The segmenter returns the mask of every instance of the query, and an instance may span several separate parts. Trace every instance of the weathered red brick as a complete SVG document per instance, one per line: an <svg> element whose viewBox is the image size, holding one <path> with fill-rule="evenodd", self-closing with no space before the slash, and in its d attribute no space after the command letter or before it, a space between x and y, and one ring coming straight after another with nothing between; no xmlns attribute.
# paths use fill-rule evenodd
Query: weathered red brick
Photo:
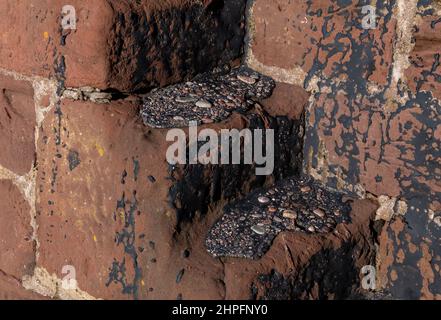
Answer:
<svg viewBox="0 0 441 320"><path fill-rule="evenodd" d="M424 16L418 26L415 28L416 32L414 33L415 45L413 50L409 58L411 65L405 72L409 85L414 93L422 90L431 91L435 97L440 98L441 80L440 61L441 37L440 35L441 25L438 21L439 16Z"/></svg>
<svg viewBox="0 0 441 320"><path fill-rule="evenodd" d="M24 81L15 80L11 77L0 75L0 150L0 165L20 175L24 175L30 171L33 165L35 158L35 143L34 134L36 123L35 117L34 91L31 83Z"/></svg>
<svg viewBox="0 0 441 320"><path fill-rule="evenodd" d="M11 181L5 180L0 180L0 203L2 203L2 210L0 213L0 234L2 235L0 239L0 271L18 279L20 279L25 275L32 273L35 263L35 244L33 240L33 230L31 226L31 214L29 205L17 187L13 185Z"/></svg>
<svg viewBox="0 0 441 320"><path fill-rule="evenodd" d="M137 116L137 106L127 102L113 102L109 105L98 105L88 102L76 102L64 100L61 108L62 114L53 110L44 121L40 136L38 157L37 198L37 219L39 226L38 232L40 244L38 265L63 279L62 269L65 264L75 266L79 287L93 296L101 298L152 298L175 299L181 291L181 285L176 284L176 275L185 267L185 283L197 278L198 290L185 291L188 298L221 298L218 280L220 264L214 259L209 260L208 252L201 248L190 265L197 265L205 261L206 265L202 268L189 267L190 263L182 254L188 241L184 239L178 243L175 239L178 226L178 218L169 193L172 182L166 156L166 150L170 143L166 141L167 130L153 130L145 127ZM60 120L62 130L58 130Z"/></svg>
<svg viewBox="0 0 441 320"><path fill-rule="evenodd" d="M198 2L187 0L162 1L156 0L128 1L102 0L96 1L74 0L69 2L76 10L77 21L76 30L61 30L61 11L66 2L59 0L42 1L28 0L19 3L7 0L0 3L0 67L16 71L27 75L66 78L66 85L74 87L91 86L103 89L113 88L123 91L143 90L156 85L164 85L190 77L199 72L208 70L220 64L230 63L241 55L244 32L245 0L228 1L221 7L210 1Z"/></svg>
<svg viewBox="0 0 441 320"><path fill-rule="evenodd" d="M302 117L307 106L309 97L310 95L301 87L296 85L292 85L284 83L277 83L277 85L273 92L272 96L262 102L264 109L274 116L286 116L292 119L298 119Z"/></svg>
<svg viewBox="0 0 441 320"><path fill-rule="evenodd" d="M325 76L346 80L347 76L342 73L335 74L341 64L355 58L358 53L352 52L350 46L351 41L361 44L372 46L373 54L372 58L374 67L371 73L366 75L367 79L380 84L386 84L388 70L392 62L395 19L389 20L380 15L377 23L382 26L387 24L388 33L382 33L381 28L370 30L367 35L359 28L350 29L350 37L342 37L343 34L349 34L348 22L360 24L364 16L361 5L355 2L337 3L335 1L321 0L309 2L301 1L278 0L269 2L265 0L258 0L253 3L251 19L251 35L250 48L256 60L263 65L290 70L297 66L302 68L305 73L316 73L323 72ZM341 50L341 46L349 48L349 50Z"/></svg>

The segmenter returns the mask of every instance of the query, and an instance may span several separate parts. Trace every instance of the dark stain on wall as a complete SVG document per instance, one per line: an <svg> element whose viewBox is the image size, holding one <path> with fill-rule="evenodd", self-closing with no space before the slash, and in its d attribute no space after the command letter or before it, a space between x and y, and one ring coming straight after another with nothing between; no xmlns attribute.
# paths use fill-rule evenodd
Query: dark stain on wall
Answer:
<svg viewBox="0 0 441 320"><path fill-rule="evenodd" d="M393 57L386 53L392 50L396 36L396 22L392 15L395 1L376 1L378 28L373 30L363 30L361 23L361 6L370 5L372 1L331 1L327 10L313 11L313 1L308 1L309 8L307 14L318 19L314 28L322 31L319 39L314 39L318 47L312 68L308 72L305 87L314 77L319 77L318 88L313 105L308 109L305 144L305 166L319 175L331 187L345 190L349 193L360 191L360 187L373 194L400 197L407 200L409 210L403 219L403 228L398 232L393 222L386 223L385 230L387 242L393 247L393 262L384 269L387 274L387 285L395 298L432 298L441 292L440 272L441 266L441 247L439 241L441 234L441 226L435 223L429 213L440 214L441 194L441 135L441 105L435 97L437 85L441 80L439 72L439 54L440 42L433 43L420 54L418 42L424 41L424 35L418 36L418 27L413 42L417 43L410 59L412 64L408 78L409 84L393 81ZM424 18L433 14L433 10L421 10L432 1L419 1L419 14L423 19L423 24L429 24L432 29L436 28L439 18ZM396 92L395 98L390 96L390 92ZM418 69L412 74L412 68Z"/></svg>

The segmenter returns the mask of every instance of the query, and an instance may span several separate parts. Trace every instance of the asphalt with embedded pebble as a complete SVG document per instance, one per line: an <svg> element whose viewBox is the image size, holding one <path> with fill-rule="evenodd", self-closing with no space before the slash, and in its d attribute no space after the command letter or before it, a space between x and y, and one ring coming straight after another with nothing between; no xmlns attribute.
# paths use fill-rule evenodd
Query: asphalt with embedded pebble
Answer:
<svg viewBox="0 0 441 320"><path fill-rule="evenodd" d="M224 120L230 116L233 111L246 111L255 104L256 100L260 100L271 96L276 83L272 79L244 66L228 71L220 71L199 75L192 81L154 90L145 97L141 113L144 123L152 128L178 128L188 126L193 120L198 124L218 122Z"/></svg>
<svg viewBox="0 0 441 320"><path fill-rule="evenodd" d="M290 178L280 182L267 190L256 191L244 199L224 207L224 214L218 222L210 230L206 240L207 249L215 257L233 257L257 259L262 257L269 249L275 237L282 231L297 231L309 233L328 233L334 230L337 224L349 222L349 216L351 209L343 194L327 190L312 179L306 178Z"/></svg>

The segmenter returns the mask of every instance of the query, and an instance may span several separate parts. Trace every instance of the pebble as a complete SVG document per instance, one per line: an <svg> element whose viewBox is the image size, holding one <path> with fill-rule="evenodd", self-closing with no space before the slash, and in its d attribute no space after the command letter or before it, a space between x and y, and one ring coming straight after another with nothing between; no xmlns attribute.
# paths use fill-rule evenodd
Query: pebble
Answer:
<svg viewBox="0 0 441 320"><path fill-rule="evenodd" d="M268 207L268 211L271 213L273 213L277 212L277 208L273 206L269 206L271 207Z"/></svg>
<svg viewBox="0 0 441 320"><path fill-rule="evenodd" d="M263 227L258 225L255 225L251 227L251 230L255 233L259 235L264 235L265 233L265 231Z"/></svg>
<svg viewBox="0 0 441 320"><path fill-rule="evenodd" d="M256 83L256 79L255 79L251 77L249 77L245 75L239 75L237 76L238 80L239 80L243 82L251 85Z"/></svg>
<svg viewBox="0 0 441 320"><path fill-rule="evenodd" d="M175 101L179 103L194 103L198 101L198 98L196 98L188 96L180 96L176 98Z"/></svg>
<svg viewBox="0 0 441 320"><path fill-rule="evenodd" d="M284 210L283 213L283 217L286 218L294 220L297 219L297 213L295 211L289 210Z"/></svg>
<svg viewBox="0 0 441 320"><path fill-rule="evenodd" d="M314 210L313 213L317 216L321 218L324 218L325 216L325 212L322 210L318 208Z"/></svg>
<svg viewBox="0 0 441 320"><path fill-rule="evenodd" d="M315 232L315 227L314 226L310 226L310 228L309 226L307 230L310 232Z"/></svg>
<svg viewBox="0 0 441 320"><path fill-rule="evenodd" d="M258 198L259 203L264 204L266 204L270 202L270 199L268 197L262 196Z"/></svg>
<svg viewBox="0 0 441 320"><path fill-rule="evenodd" d="M301 192L303 193L307 193L311 191L311 188L309 186L305 186L301 188Z"/></svg>
<svg viewBox="0 0 441 320"><path fill-rule="evenodd" d="M202 99L197 102L196 101L196 106L200 108L204 108L209 109L207 108L212 108L212 104L211 103L207 101Z"/></svg>
<svg viewBox="0 0 441 320"><path fill-rule="evenodd" d="M102 92L94 92L90 94L90 100L95 101L93 100L108 99L108 100L112 99L112 95L110 93Z"/></svg>

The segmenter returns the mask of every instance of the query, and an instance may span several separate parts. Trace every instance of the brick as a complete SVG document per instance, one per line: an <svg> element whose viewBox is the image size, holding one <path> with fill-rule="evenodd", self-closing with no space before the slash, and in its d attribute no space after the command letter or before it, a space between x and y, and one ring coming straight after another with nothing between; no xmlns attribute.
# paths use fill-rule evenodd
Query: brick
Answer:
<svg viewBox="0 0 441 320"><path fill-rule="evenodd" d="M374 52L369 58L368 66L375 65L374 69L363 70L363 77L382 85L386 84L388 70L392 63L393 44L395 20L390 19L391 10L390 3L379 5L378 11L386 12L385 16L379 14L378 24L388 28L389 32L383 34L380 28L366 32L359 27L365 15L362 14L362 4L358 4L353 1L339 2L322 0L310 2L279 0L270 2L263 0L258 0L253 3L251 14L251 32L250 51L258 63L268 67L275 67L293 73L295 66L300 67L307 76L307 81L314 75L319 76L324 75L330 78L337 78L346 79L352 75L343 76L339 70L342 62L352 61L354 68L359 69L357 61L358 52L350 50L350 41L369 48ZM349 30L348 25L358 26Z"/></svg>
<svg viewBox="0 0 441 320"><path fill-rule="evenodd" d="M42 1L28 0L18 3L8 0L0 3L0 67L28 75L48 77L66 78L66 85L71 87L90 86L102 89L117 89L121 91L145 90L153 86L162 85L177 82L218 65L230 63L241 55L244 32L244 22L245 0L236 0L227 2L178 0L169 1L165 4L160 0L125 1L96 1L74 0L68 3L76 9L77 21L76 30L61 30L61 11L66 2L59 0Z"/></svg>
<svg viewBox="0 0 441 320"><path fill-rule="evenodd" d="M432 92L435 97L441 98L440 92L441 84L440 57L439 53L441 48L441 39L440 35L441 25L438 21L440 17L429 15L421 18L419 25L415 28L416 32L414 33L415 45L410 55L409 59L411 65L405 72L406 77L410 87L415 93L423 90Z"/></svg>
<svg viewBox="0 0 441 320"><path fill-rule="evenodd" d="M0 154L0 165L20 175L24 175L30 171L33 165L35 158L35 144L34 133L36 124L35 115L35 106L33 98L34 91L32 85L28 82L15 80L10 77L0 75L0 127L1 131L0 140L0 147L2 151Z"/></svg>
<svg viewBox="0 0 441 320"><path fill-rule="evenodd" d="M75 266L77 279L81 289L96 297L103 298L129 298L134 296L133 289L141 285L136 263L147 265L147 261L137 258L139 248L149 248L149 239L156 237L160 242L168 243L174 220L170 215L167 200L169 184L167 177L168 167L164 157L166 144L164 132L150 132L135 120L136 107L130 103L115 102L109 105L98 105L88 102L73 102L65 99L61 107L62 113L52 110L43 122L38 147L39 163L37 181L37 220L39 225L40 255L38 264L62 279L62 266L69 265ZM126 271L120 270L126 278L120 283L109 282L111 267L117 261L125 264ZM124 243L117 244L118 233L123 236ZM156 183L149 182L148 176L155 176ZM152 234L146 234L146 230L152 230ZM162 230L155 227L162 224ZM60 122L61 130L56 129Z"/></svg>
<svg viewBox="0 0 441 320"><path fill-rule="evenodd" d="M0 271L18 279L31 273L35 264L35 244L32 238L33 234L33 230L31 226L31 222L30 207L16 186L13 185L12 182L5 180L0 180L0 201L2 204L2 210L0 214L0 233L2 237L0 241Z"/></svg>

